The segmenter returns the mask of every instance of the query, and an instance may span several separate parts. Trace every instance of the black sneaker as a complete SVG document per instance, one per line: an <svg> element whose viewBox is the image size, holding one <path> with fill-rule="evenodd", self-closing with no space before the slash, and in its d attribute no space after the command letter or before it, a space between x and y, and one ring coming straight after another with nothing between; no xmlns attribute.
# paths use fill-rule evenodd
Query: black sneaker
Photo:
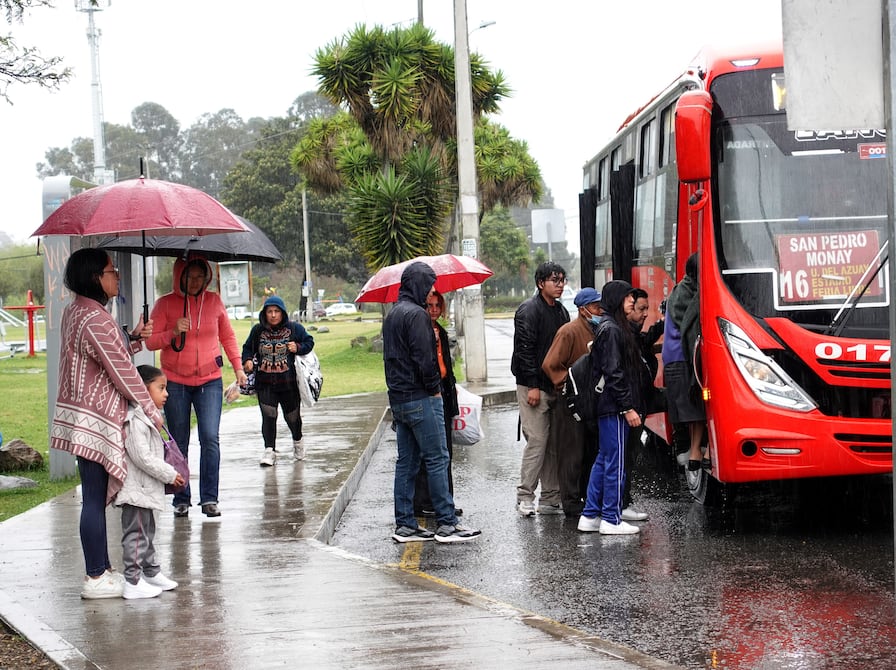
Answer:
<svg viewBox="0 0 896 670"><path fill-rule="evenodd" d="M441 525L437 530L435 534L435 541L443 543L456 543L470 541L474 539L481 534L481 530L468 528L460 526Z"/></svg>
<svg viewBox="0 0 896 670"><path fill-rule="evenodd" d="M217 503L209 503L201 505L202 513L209 517L220 517L221 513L218 507Z"/></svg>
<svg viewBox="0 0 896 670"><path fill-rule="evenodd" d="M189 513L189 505L184 504L180 504L174 507L174 517L178 518L187 517Z"/></svg>
<svg viewBox="0 0 896 670"><path fill-rule="evenodd" d="M394 541L400 543L426 541L434 539L434 533L424 528L413 528L405 526L397 527L395 532L391 536Z"/></svg>

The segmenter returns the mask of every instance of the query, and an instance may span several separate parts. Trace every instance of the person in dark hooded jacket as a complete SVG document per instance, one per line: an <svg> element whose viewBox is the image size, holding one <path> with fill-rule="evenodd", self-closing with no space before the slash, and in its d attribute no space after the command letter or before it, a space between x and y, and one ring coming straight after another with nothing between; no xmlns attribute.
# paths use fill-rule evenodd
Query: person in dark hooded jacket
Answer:
<svg viewBox="0 0 896 670"><path fill-rule="evenodd" d="M479 530L464 528L458 525L453 497L448 486L448 453L445 435L443 401L441 397L441 378L431 320L424 306L436 279L434 271L425 263L417 261L409 264L402 273L398 301L388 314L383 325L383 352L386 382L397 442L397 454L394 483L394 508L396 529L391 538L397 542L435 540L441 542L462 542L471 540L480 534ZM414 514L415 480L421 461L425 461L430 494L437 521L436 533L419 527Z"/></svg>
<svg viewBox="0 0 896 670"><path fill-rule="evenodd" d="M628 282L615 280L607 283L601 290L601 305L606 315L598 327L591 353L595 382L603 378L603 389L597 399L598 417L599 450L590 476L585 507L578 524L579 531L606 534L634 534L639 532L639 528L622 520L622 496L625 478L623 465L625 448L629 430L641 426L644 402L638 381L642 365L639 342L630 325L629 315L634 309L634 289Z"/></svg>
<svg viewBox="0 0 896 670"><path fill-rule="evenodd" d="M296 375L296 356L302 356L312 352L314 341L301 324L289 320L285 304L279 296L273 295L266 299L259 315L259 323L254 325L242 348L243 369L247 373L256 372L255 387L262 418L262 433L264 448L260 461L260 466L273 466L276 459L276 442L278 406L282 409L283 415L293 439L293 455L296 460L304 460L305 450L303 438L299 391Z"/></svg>

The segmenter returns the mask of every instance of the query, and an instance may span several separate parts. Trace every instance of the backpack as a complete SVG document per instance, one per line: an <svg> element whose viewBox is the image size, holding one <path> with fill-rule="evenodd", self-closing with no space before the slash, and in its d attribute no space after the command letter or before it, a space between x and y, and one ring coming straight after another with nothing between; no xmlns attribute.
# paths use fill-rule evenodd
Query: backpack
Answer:
<svg viewBox="0 0 896 670"><path fill-rule="evenodd" d="M598 421L597 406L598 397L604 390L605 378L602 374L597 382L593 381L593 369L591 353L598 337L607 326L607 319L602 319L599 323L592 341L588 347L588 351L576 360L568 370L567 376L562 392L566 405L576 421L584 424L591 429L596 429Z"/></svg>
<svg viewBox="0 0 896 670"><path fill-rule="evenodd" d="M576 360L568 370L568 374L562 392L566 405L576 420L590 428L597 428L597 405L598 397L603 391L605 380L603 374L597 383L593 382L593 370L591 353L589 351Z"/></svg>

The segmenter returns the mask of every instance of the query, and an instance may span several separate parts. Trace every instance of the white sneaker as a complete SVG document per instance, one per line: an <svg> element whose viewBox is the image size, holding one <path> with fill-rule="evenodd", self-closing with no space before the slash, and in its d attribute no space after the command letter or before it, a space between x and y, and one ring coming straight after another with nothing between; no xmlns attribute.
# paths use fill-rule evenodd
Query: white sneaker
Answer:
<svg viewBox="0 0 896 670"><path fill-rule="evenodd" d="M294 448L294 459L297 461L301 461L305 459L305 455L304 438L293 442Z"/></svg>
<svg viewBox="0 0 896 670"><path fill-rule="evenodd" d="M590 518L583 515L579 519L577 529L582 532L599 532L602 521L600 517Z"/></svg>
<svg viewBox="0 0 896 670"><path fill-rule="evenodd" d="M524 501L520 500L518 504L517 510L520 516L527 517L536 515L536 509L533 501Z"/></svg>
<svg viewBox="0 0 896 670"><path fill-rule="evenodd" d="M537 511L539 515L560 515L564 513L561 504L539 504Z"/></svg>
<svg viewBox="0 0 896 670"><path fill-rule="evenodd" d="M123 581L116 575L107 570L100 576L96 578L85 577L83 587L80 595L82 599L94 599L117 598L122 597L123 589Z"/></svg>
<svg viewBox="0 0 896 670"><path fill-rule="evenodd" d="M170 579L161 572L152 577L144 575L144 581L153 586L159 587L164 591L174 590L178 586L178 582Z"/></svg>
<svg viewBox="0 0 896 670"><path fill-rule="evenodd" d="M260 466L273 466L276 458L275 451L273 448L266 448L259 462Z"/></svg>
<svg viewBox="0 0 896 670"><path fill-rule="evenodd" d="M621 519L624 521L644 521L648 519L648 514L646 513L637 511L631 507L627 507L621 511Z"/></svg>
<svg viewBox="0 0 896 670"><path fill-rule="evenodd" d="M621 521L617 524L613 524L607 521L602 520L599 527L599 531L601 534L612 535L625 535L636 534L640 532L639 527L629 524L624 521Z"/></svg>
<svg viewBox="0 0 896 670"><path fill-rule="evenodd" d="M162 593L162 588L149 584L146 580L141 577L137 584L132 584L126 581L124 587L122 597L125 599L140 599L156 597Z"/></svg>

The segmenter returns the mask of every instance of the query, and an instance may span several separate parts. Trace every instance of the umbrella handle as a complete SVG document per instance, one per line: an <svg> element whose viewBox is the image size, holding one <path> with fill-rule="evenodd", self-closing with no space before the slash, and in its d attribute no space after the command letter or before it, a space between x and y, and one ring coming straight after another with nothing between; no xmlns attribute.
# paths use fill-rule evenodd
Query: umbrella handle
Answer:
<svg viewBox="0 0 896 670"><path fill-rule="evenodd" d="M172 338L171 343L172 349L176 352L182 351L185 345L185 337L186 333L181 333L177 338Z"/></svg>

